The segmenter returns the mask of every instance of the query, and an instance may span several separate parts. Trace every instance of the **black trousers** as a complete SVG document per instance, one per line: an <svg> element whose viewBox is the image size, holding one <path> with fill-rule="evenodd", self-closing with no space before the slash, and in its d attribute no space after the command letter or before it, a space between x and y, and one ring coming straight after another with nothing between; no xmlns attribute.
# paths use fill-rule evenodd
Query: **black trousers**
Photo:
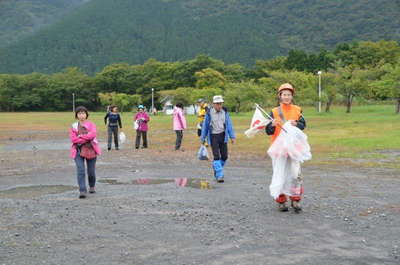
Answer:
<svg viewBox="0 0 400 265"><path fill-rule="evenodd" d="M114 135L114 140L115 148L117 148L119 147L118 138L118 126L108 126L108 149L111 149L112 141L112 135Z"/></svg>
<svg viewBox="0 0 400 265"><path fill-rule="evenodd" d="M136 149L138 149L140 145L141 138L143 138L143 148L147 148L147 131L141 131L137 130L136 133L136 146L135 144Z"/></svg>
<svg viewBox="0 0 400 265"><path fill-rule="evenodd" d="M228 158L228 148L227 143L225 143L225 132L218 134L211 134L211 146L213 154L214 160L219 160L226 161Z"/></svg>
<svg viewBox="0 0 400 265"><path fill-rule="evenodd" d="M176 134L176 139L175 150L179 150L180 149L183 137L183 130L175 130Z"/></svg>

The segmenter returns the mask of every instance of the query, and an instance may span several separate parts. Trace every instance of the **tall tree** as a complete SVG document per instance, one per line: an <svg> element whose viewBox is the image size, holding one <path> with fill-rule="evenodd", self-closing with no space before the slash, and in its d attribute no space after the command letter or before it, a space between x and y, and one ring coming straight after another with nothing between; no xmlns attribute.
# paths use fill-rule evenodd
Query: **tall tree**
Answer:
<svg viewBox="0 0 400 265"><path fill-rule="evenodd" d="M339 90L341 94L345 97L346 101L346 113L351 113L353 101L356 96L361 96L368 91L368 84L367 79L368 71L364 70L352 67L352 66L342 68L338 69L338 72L342 78L342 82L339 82Z"/></svg>
<svg viewBox="0 0 400 265"><path fill-rule="evenodd" d="M376 90L376 92L380 96L384 98L389 98L395 100L395 113L398 114L400 113L400 62L393 66L389 65L384 66L386 73L381 78L381 79L376 81L372 84Z"/></svg>
<svg viewBox="0 0 400 265"><path fill-rule="evenodd" d="M196 88L202 89L205 88L213 88L211 87L217 88L224 89L226 81L226 78L220 72L210 68L207 68L195 73L195 76L197 80L196 83Z"/></svg>

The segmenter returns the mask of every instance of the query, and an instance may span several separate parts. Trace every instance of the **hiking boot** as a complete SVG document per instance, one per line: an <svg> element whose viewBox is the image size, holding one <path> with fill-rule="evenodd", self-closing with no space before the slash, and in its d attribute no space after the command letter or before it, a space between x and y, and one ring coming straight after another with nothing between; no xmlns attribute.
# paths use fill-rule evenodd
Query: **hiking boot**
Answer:
<svg viewBox="0 0 400 265"><path fill-rule="evenodd" d="M291 204L292 207L296 213L298 213L302 211L302 209L298 201L292 201Z"/></svg>
<svg viewBox="0 0 400 265"><path fill-rule="evenodd" d="M81 199L82 199L86 198L87 194L86 196L86 192L80 192L79 197Z"/></svg>
<svg viewBox="0 0 400 265"><path fill-rule="evenodd" d="M279 203L278 206L279 211L283 212L287 212L289 210L285 202L283 203Z"/></svg>
<svg viewBox="0 0 400 265"><path fill-rule="evenodd" d="M95 188L96 187L90 187L89 189L89 193L93 193L91 194L96 193Z"/></svg>

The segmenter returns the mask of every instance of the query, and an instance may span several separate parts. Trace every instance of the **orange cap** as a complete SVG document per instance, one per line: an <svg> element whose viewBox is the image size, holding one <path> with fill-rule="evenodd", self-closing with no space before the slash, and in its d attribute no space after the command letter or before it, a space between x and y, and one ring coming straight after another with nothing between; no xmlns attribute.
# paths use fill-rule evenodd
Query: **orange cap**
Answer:
<svg viewBox="0 0 400 265"><path fill-rule="evenodd" d="M292 91L293 95L295 93L295 89L294 88L291 84L287 83L285 83L281 85L278 89L278 94L283 90L288 90Z"/></svg>

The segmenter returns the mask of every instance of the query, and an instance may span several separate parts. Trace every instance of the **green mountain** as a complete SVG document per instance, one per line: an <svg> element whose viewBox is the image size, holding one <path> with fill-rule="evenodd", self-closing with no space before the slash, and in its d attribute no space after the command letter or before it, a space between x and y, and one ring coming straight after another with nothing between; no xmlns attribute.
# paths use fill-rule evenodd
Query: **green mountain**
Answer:
<svg viewBox="0 0 400 265"><path fill-rule="evenodd" d="M34 33L45 26L50 25L72 10L88 0L17 0L19 1L11 0L2 0L0 3L0 47L3 47Z"/></svg>
<svg viewBox="0 0 400 265"><path fill-rule="evenodd" d="M332 48L338 43L359 40L400 40L399 22L400 0L383 0L379 1L367 0L245 0L92 0L74 10L57 22L18 42L0 50L0 72L28 73L33 71L54 72L70 66L78 66L90 73L96 72L109 63L124 62L132 64L142 63L151 57L163 61L173 61L192 58L197 54L204 53L229 63L239 62L248 65L253 64L255 59L264 59L286 54L291 49L302 49L308 51L316 51L323 47Z"/></svg>

